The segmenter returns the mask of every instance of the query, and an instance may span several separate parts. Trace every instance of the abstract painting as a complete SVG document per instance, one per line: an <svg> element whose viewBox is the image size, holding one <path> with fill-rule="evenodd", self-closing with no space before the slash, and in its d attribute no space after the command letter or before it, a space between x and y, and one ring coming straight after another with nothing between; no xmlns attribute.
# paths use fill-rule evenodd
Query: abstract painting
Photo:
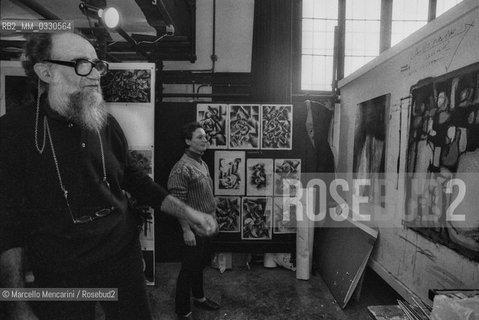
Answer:
<svg viewBox="0 0 479 320"><path fill-rule="evenodd" d="M390 93L364 102L359 104L356 113L356 123L354 143L353 170L356 179L365 179L369 180L369 185L361 186L356 195L367 197L370 202L385 207L384 198L385 192L384 175L385 169L386 147L387 125L389 110Z"/></svg>
<svg viewBox="0 0 479 320"><path fill-rule="evenodd" d="M259 159L251 158L247 159L246 182L246 194L250 196L271 196L273 193L273 159Z"/></svg>
<svg viewBox="0 0 479 320"><path fill-rule="evenodd" d="M293 118L293 112L292 105L262 105L261 120L261 149L282 150L292 150Z"/></svg>
<svg viewBox="0 0 479 320"><path fill-rule="evenodd" d="M217 151L215 154L215 161L214 165L215 169L214 175L215 179L215 195L244 195L245 189L245 151Z"/></svg>
<svg viewBox="0 0 479 320"><path fill-rule="evenodd" d="M242 197L242 219L241 240L265 240L272 239L272 197Z"/></svg>
<svg viewBox="0 0 479 320"><path fill-rule="evenodd" d="M206 133L209 144L209 149L227 149L228 145L227 139L228 137L226 124L227 124L228 111L227 110L228 105L220 104L197 104L197 115L196 119L202 126Z"/></svg>
<svg viewBox="0 0 479 320"><path fill-rule="evenodd" d="M117 69L113 70L110 70L105 76L101 78L101 85L103 92L105 102L126 103L149 103L153 101L151 97L152 91L151 70L147 69Z"/></svg>
<svg viewBox="0 0 479 320"><path fill-rule="evenodd" d="M229 145L230 149L259 149L259 141L260 137L259 133L260 129L260 110L259 105L229 105L228 131L230 136L229 141Z"/></svg>
<svg viewBox="0 0 479 320"><path fill-rule="evenodd" d="M296 205L292 204L290 200L293 198L283 197L274 197L274 222L273 233L277 234L296 233L297 226L296 215Z"/></svg>
<svg viewBox="0 0 479 320"><path fill-rule="evenodd" d="M240 197L228 197L225 196L221 197L216 197L217 204L216 211L219 232L240 232L240 210L241 204Z"/></svg>
<svg viewBox="0 0 479 320"><path fill-rule="evenodd" d="M479 262L479 216L476 211L479 206L479 187L478 183L479 161L479 72L465 68L460 75L456 72L423 81L422 85L411 88L412 100L410 113L406 176L406 211L405 224L435 242L440 243L474 260ZM451 212L453 216L446 218L447 212Z"/></svg>
<svg viewBox="0 0 479 320"><path fill-rule="evenodd" d="M275 159L274 180L274 195L279 196L284 196L295 197L298 191L300 181L301 177L301 159ZM288 189L284 190L285 183Z"/></svg>

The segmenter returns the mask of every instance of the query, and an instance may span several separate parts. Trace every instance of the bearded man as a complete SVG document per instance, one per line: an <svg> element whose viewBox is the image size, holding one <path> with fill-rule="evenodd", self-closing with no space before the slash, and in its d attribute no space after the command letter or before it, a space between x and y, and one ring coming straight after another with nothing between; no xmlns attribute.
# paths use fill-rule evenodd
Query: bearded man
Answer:
<svg viewBox="0 0 479 320"><path fill-rule="evenodd" d="M23 286L23 258L25 254L33 270L36 288L118 288L118 301L101 302L107 319L151 319L142 269L142 259L138 236L137 218L129 207L124 191L128 192L141 202L188 222L194 230L204 235L215 234L217 223L211 216L195 210L169 195L138 168L130 158L126 139L118 123L105 109L100 86L100 77L108 71L108 64L98 59L93 46L81 36L71 33L34 35L26 44L24 64L27 75L37 84L38 94L35 106L20 106L0 119L0 271L2 286L8 288ZM95 301L41 301L30 304L24 301L11 303L9 309L12 319L95 319Z"/></svg>

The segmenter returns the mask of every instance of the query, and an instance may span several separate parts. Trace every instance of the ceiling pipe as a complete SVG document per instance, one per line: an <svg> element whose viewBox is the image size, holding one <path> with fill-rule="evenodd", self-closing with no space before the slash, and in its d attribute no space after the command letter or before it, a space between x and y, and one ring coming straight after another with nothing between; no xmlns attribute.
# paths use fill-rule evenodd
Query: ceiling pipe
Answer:
<svg viewBox="0 0 479 320"><path fill-rule="evenodd" d="M131 45L136 51L138 53L145 57L145 58L149 60L150 56L146 51L142 49L132 37L120 27L116 27L114 30L120 34L125 40L131 44Z"/></svg>
<svg viewBox="0 0 479 320"><path fill-rule="evenodd" d="M13 0L14 2L22 4L46 19L51 20L63 20L34 0Z"/></svg>
<svg viewBox="0 0 479 320"><path fill-rule="evenodd" d="M168 8L167 10L165 3L162 1L164 0L157 0L153 1L153 3L157 7L165 21L167 25L172 25L174 28L175 24L173 20L173 19L169 13Z"/></svg>

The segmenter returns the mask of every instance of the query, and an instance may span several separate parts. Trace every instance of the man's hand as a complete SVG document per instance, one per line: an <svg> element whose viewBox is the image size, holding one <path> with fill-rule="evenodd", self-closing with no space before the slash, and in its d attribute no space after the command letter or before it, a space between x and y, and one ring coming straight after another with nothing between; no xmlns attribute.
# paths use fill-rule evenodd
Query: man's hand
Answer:
<svg viewBox="0 0 479 320"><path fill-rule="evenodd" d="M171 215L180 219L185 219L191 227L198 235L205 236L210 236L214 235L217 231L218 227L216 220L213 216L198 211L185 204L185 203L171 195L168 195L164 200L161 206L161 210Z"/></svg>
<svg viewBox="0 0 479 320"><path fill-rule="evenodd" d="M192 229L188 229L188 230L183 231L183 237L184 241L187 246L196 246L196 238L194 234L191 230Z"/></svg>
<svg viewBox="0 0 479 320"><path fill-rule="evenodd" d="M218 225L215 218L211 215L200 212L188 206L185 211L186 216L187 220L191 227L195 230L198 235L205 236L211 236L217 233Z"/></svg>

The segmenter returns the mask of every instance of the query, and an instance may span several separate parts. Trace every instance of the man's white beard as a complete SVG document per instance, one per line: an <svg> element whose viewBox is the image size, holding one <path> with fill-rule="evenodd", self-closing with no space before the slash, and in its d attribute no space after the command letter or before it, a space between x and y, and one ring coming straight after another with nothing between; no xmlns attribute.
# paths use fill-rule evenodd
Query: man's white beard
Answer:
<svg viewBox="0 0 479 320"><path fill-rule="evenodd" d="M68 94L69 88L60 83L49 87L49 100L51 108L58 112L61 115L67 118L84 129L92 131L100 131L106 123L108 113L107 113L101 91L89 87L80 89Z"/></svg>

